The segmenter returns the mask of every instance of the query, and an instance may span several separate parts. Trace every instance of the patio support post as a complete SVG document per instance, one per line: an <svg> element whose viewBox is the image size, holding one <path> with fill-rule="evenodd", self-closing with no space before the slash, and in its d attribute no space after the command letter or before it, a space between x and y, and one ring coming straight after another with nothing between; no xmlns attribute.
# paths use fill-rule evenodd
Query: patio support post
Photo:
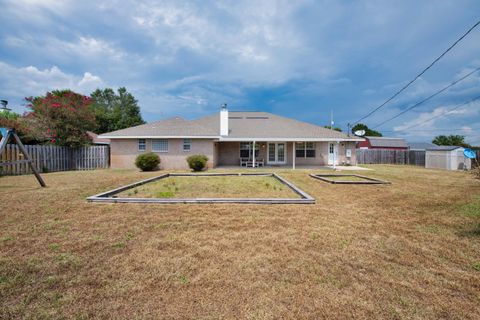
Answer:
<svg viewBox="0 0 480 320"><path fill-rule="evenodd" d="M256 141L253 141L253 146L252 144L253 150L253 162L252 167L255 168L255 157L256 157L255 153L255 149Z"/></svg>
<svg viewBox="0 0 480 320"><path fill-rule="evenodd" d="M295 170L295 166L296 150L296 143L294 140L292 150L292 169Z"/></svg>

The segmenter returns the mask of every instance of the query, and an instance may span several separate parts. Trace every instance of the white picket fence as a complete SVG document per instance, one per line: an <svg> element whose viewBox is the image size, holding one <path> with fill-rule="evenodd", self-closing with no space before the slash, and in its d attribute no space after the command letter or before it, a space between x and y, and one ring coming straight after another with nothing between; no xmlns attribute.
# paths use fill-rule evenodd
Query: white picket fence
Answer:
<svg viewBox="0 0 480 320"><path fill-rule="evenodd" d="M89 170L109 167L109 146L93 146L74 148L45 145L24 145L35 166L39 172L50 172L74 170ZM12 175L31 174L31 167L26 163L19 163L0 166L0 175ZM16 144L8 144L0 157L0 163L5 162L11 162L19 160L26 160Z"/></svg>

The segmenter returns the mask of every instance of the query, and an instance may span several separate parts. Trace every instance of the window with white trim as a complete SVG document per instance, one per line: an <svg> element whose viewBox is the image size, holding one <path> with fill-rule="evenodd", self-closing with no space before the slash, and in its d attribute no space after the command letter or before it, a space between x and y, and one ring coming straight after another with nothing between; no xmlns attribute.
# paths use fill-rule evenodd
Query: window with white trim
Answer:
<svg viewBox="0 0 480 320"><path fill-rule="evenodd" d="M146 139L138 139L138 151L146 151Z"/></svg>
<svg viewBox="0 0 480 320"><path fill-rule="evenodd" d="M168 140L166 139L153 139L152 142L152 151L157 152L168 152Z"/></svg>
<svg viewBox="0 0 480 320"><path fill-rule="evenodd" d="M253 154L253 142L240 142L240 157L243 158L252 158ZM257 142L255 145L255 153L256 157L258 156L259 152L259 145Z"/></svg>
<svg viewBox="0 0 480 320"><path fill-rule="evenodd" d="M191 140L189 139L183 139L183 151L190 151L191 149Z"/></svg>
<svg viewBox="0 0 480 320"><path fill-rule="evenodd" d="M316 154L315 146L315 142L299 142L301 143L296 143L296 148L295 153L297 158L315 158Z"/></svg>

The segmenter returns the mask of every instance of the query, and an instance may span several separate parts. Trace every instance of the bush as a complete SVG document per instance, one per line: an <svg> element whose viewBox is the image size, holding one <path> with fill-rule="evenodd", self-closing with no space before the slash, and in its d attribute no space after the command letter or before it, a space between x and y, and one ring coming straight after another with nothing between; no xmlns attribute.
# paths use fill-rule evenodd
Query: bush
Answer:
<svg viewBox="0 0 480 320"><path fill-rule="evenodd" d="M160 159L158 155L152 152L148 152L139 155L136 157L135 164L140 170L145 171L151 171L157 169L159 164L160 164Z"/></svg>
<svg viewBox="0 0 480 320"><path fill-rule="evenodd" d="M187 162L190 168L194 171L199 171L203 170L206 166L208 159L208 157L204 155L192 155L187 158Z"/></svg>

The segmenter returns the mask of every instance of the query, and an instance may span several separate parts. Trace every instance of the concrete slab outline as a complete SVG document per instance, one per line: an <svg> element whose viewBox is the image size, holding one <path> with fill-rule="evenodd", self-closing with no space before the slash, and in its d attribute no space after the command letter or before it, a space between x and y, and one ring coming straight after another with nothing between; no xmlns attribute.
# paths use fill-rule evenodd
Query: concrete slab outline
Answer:
<svg viewBox="0 0 480 320"><path fill-rule="evenodd" d="M382 180L361 175L355 174L310 174L311 177L326 182L334 184L391 184L391 182ZM339 181L341 180L328 179L334 177L355 177L359 178L364 179L363 181L353 180L349 181L347 180Z"/></svg>
<svg viewBox="0 0 480 320"><path fill-rule="evenodd" d="M315 200L313 197L276 173L167 173L159 176L143 180L114 189L92 196L86 198L91 202L118 203L161 203L165 204L180 203L241 203L264 204L314 204ZM135 187L169 177L181 177L183 176L205 177L214 176L267 176L274 177L293 191L301 197L299 198L164 198L117 198L116 194Z"/></svg>

